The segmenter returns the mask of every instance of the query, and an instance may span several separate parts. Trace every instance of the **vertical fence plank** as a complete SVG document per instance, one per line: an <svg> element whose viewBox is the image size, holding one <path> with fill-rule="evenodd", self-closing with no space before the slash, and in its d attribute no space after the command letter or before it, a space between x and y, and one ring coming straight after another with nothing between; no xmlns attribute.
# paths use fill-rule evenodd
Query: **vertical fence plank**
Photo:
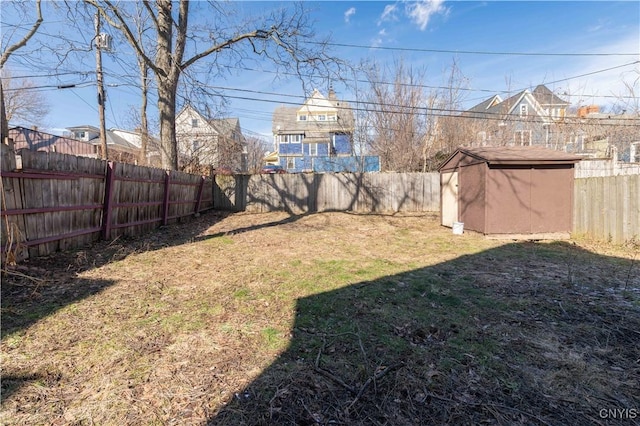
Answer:
<svg viewBox="0 0 640 426"><path fill-rule="evenodd" d="M580 178L575 180L574 187L574 219L573 232L581 234L585 234L593 238L620 244L628 241L640 239L640 174L630 175Z"/></svg>
<svg viewBox="0 0 640 426"><path fill-rule="evenodd" d="M113 202L113 194L115 178L115 173L116 163L110 161L107 165L105 187L103 218L103 224L102 239L110 239L111 235L111 230L113 210L112 206Z"/></svg>

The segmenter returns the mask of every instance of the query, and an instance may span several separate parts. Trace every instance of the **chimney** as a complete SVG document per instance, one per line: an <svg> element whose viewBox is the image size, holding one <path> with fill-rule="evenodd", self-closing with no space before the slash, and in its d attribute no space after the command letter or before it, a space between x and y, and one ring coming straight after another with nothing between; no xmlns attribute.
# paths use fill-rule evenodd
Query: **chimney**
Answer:
<svg viewBox="0 0 640 426"><path fill-rule="evenodd" d="M333 100L337 99L336 98L336 94L332 86L330 86L328 92L328 99Z"/></svg>

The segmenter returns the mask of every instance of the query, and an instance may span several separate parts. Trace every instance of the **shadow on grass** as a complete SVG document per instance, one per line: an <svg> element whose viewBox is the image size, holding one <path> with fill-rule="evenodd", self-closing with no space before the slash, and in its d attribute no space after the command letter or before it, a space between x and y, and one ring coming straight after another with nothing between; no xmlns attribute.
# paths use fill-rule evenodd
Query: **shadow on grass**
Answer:
<svg viewBox="0 0 640 426"><path fill-rule="evenodd" d="M25 260L14 266L3 265L1 294L2 298L2 321L1 325L2 337L25 328L67 305L97 293L114 283L110 281L96 281L77 278L79 273L122 260L132 254L160 249L195 242L204 231L231 214L227 212L210 211L195 218L159 228L141 237L119 237L109 241L100 241L87 248L64 252L57 252L47 256Z"/></svg>
<svg viewBox="0 0 640 426"><path fill-rule="evenodd" d="M12 339L35 323L74 303L99 293L115 283L110 280L97 280L78 278L79 273L124 259L131 254L174 246L192 242L207 229L217 222L227 217L230 213L210 211L196 218L159 228L142 237L123 237L108 241L101 241L88 248L56 253L49 256L25 260L14 266L3 265L1 293L1 319L0 328L3 343L9 344L8 340ZM6 400L12 393L25 383L43 379L35 375L12 374L2 370L2 399Z"/></svg>
<svg viewBox="0 0 640 426"><path fill-rule="evenodd" d="M517 424L538 425L626 423L640 406L640 338L640 280L639 267L629 260L599 256L567 243L546 244L516 243L428 267L298 299L290 344L274 363L207 421L209 425L322 425ZM602 410L626 410L627 418L602 417Z"/></svg>

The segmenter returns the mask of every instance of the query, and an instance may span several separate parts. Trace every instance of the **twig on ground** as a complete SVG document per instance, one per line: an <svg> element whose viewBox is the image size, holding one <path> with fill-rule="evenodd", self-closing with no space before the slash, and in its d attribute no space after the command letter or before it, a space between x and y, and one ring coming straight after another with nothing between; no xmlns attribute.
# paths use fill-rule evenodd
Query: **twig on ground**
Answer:
<svg viewBox="0 0 640 426"><path fill-rule="evenodd" d="M323 343L319 350L315 360L314 367L314 371L328 378L336 383L341 385L351 393L356 394L355 389L347 384L342 380L336 376L332 373L320 367L320 359L326 345L326 341L323 336Z"/></svg>
<svg viewBox="0 0 640 426"><path fill-rule="evenodd" d="M358 401L369 385L373 382L377 381L389 372L397 369L406 365L402 362L394 364L381 370L377 373L369 378L362 386L358 392L355 398L349 405L346 410L350 410L353 405Z"/></svg>
<svg viewBox="0 0 640 426"><path fill-rule="evenodd" d="M632 270L636 259L637 253L635 253L633 258L632 259L630 264L625 282L624 290L627 290L629 282L631 278L631 272Z"/></svg>
<svg viewBox="0 0 640 426"><path fill-rule="evenodd" d="M38 284L44 284L46 281L42 279L30 276L19 272L6 270L7 269L1 269L2 274L6 274L19 277L28 279Z"/></svg>

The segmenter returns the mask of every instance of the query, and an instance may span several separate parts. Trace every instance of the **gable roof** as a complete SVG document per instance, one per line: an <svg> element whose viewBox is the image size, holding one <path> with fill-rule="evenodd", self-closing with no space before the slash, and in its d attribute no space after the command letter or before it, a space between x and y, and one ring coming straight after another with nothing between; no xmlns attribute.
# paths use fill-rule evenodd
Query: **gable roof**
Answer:
<svg viewBox="0 0 640 426"><path fill-rule="evenodd" d="M183 114L193 118L197 118L207 125L212 132L227 137L233 137L234 134L238 134L240 138L243 138L242 132L240 125L239 118L226 118L208 119L188 103L176 116L177 121Z"/></svg>
<svg viewBox="0 0 640 426"><path fill-rule="evenodd" d="M316 89L301 107L293 107L283 106L277 107L274 111L272 121L272 130L274 134L282 133L295 132L305 133L310 132L343 132L348 133L353 132L354 126L354 118L352 110L349 103L331 98L326 98ZM337 121L317 121L313 120L301 121L297 120L298 112L316 112L325 111L328 109L336 111Z"/></svg>
<svg viewBox="0 0 640 426"><path fill-rule="evenodd" d="M547 118L548 114L545 111L545 107L553 105L567 107L570 103L563 100L556 95L544 85L538 85L533 92L526 89L504 100L501 99L499 95L495 95L479 104L465 111L466 115L478 117L484 114L502 116L513 113L516 107L521 104L524 100L534 108L539 116Z"/></svg>
<svg viewBox="0 0 640 426"><path fill-rule="evenodd" d="M502 100L500 96L496 94L490 98L473 107L468 110L470 112L486 112L486 110L502 102Z"/></svg>
<svg viewBox="0 0 640 426"><path fill-rule="evenodd" d="M549 89L543 85L539 85L532 91L533 95L540 104L545 106L548 105L554 105L567 106L571 104L556 95Z"/></svg>
<svg viewBox="0 0 640 426"><path fill-rule="evenodd" d="M581 157L561 151L554 150L537 146L502 146L499 147L458 148L450 157L441 164L438 170L445 169L448 163L461 154L489 164L490 165L511 165L574 164L580 161Z"/></svg>
<svg viewBox="0 0 640 426"><path fill-rule="evenodd" d="M213 119L209 120L209 124L210 124L222 135L226 137L232 137L235 132L242 136L238 118L223 118L221 119Z"/></svg>

